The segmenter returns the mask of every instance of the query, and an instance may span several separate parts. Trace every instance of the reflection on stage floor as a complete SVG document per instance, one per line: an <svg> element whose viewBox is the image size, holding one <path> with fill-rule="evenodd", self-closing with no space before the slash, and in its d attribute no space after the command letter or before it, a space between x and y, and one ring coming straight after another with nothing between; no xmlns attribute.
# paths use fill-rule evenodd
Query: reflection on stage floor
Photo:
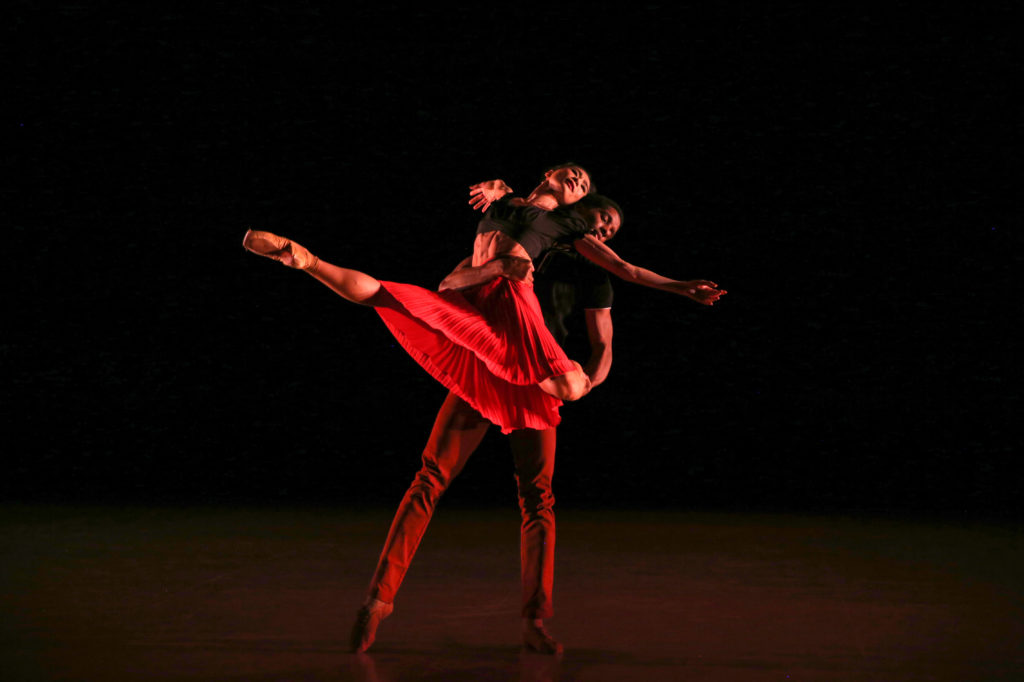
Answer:
<svg viewBox="0 0 1024 682"><path fill-rule="evenodd" d="M519 649L518 510L440 509L398 597L369 654L348 653L347 634L390 523L388 510L62 507L7 506L0 515L0 540L3 548L0 676L9 680L357 680L371 682L418 680L642 681L679 680L1024 680L1024 552L1018 527L990 524L863 517L559 510L555 616L548 624L567 649L560 659L526 653Z"/></svg>

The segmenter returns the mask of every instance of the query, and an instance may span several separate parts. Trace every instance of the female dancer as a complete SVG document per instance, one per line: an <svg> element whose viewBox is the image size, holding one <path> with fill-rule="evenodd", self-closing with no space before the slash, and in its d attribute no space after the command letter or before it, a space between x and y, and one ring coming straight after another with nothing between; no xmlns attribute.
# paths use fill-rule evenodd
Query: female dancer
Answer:
<svg viewBox="0 0 1024 682"><path fill-rule="evenodd" d="M295 242L271 233L248 231L242 243L246 249L307 272L347 300L374 307L399 342L422 367L506 434L521 428L544 429L559 424L558 408L563 400L575 400L588 393L591 383L579 364L569 359L548 331L530 282L501 277L461 291L451 287L437 293L413 285L380 281L364 273L326 263ZM507 258L529 262L557 241L570 241L582 255L626 280L689 297L709 306L725 293L709 280L675 281L625 262L587 231L607 229L612 219L608 212L592 211L585 217L566 208L590 191L590 177L577 165L548 170L541 184L524 200L509 200L491 208L478 228L472 257L462 263L477 269Z"/></svg>

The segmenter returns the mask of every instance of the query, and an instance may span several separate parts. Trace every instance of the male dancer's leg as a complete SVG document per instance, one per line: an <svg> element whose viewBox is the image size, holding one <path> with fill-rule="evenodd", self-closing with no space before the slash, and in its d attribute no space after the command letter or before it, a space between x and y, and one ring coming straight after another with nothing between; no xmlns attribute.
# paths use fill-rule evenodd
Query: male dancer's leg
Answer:
<svg viewBox="0 0 1024 682"><path fill-rule="evenodd" d="M510 447L514 458L522 517L521 536L521 562L523 597L522 616L529 619L544 619L553 616L552 598L554 567L555 533L554 496L552 492L552 479L554 471L556 443L556 427L544 430L522 429L509 434Z"/></svg>
<svg viewBox="0 0 1024 682"><path fill-rule="evenodd" d="M395 516L369 589L369 598L388 603L392 602L402 582L429 522L437 502L450 483L460 472L471 454L481 442L491 423L453 393L449 393L437 416L427 445L422 456L422 466L404 497Z"/></svg>

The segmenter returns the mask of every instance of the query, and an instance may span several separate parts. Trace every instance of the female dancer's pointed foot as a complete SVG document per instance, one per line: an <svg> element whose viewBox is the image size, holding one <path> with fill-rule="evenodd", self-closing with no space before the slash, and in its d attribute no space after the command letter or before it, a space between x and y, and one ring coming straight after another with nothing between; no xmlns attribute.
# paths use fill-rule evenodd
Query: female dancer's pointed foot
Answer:
<svg viewBox="0 0 1024 682"><path fill-rule="evenodd" d="M248 230L243 239L243 247L249 251L278 261L285 265L296 269L311 270L319 260L306 249L297 243L269 232Z"/></svg>
<svg viewBox="0 0 1024 682"><path fill-rule="evenodd" d="M368 599L366 603L358 610L356 619L350 637L350 646L353 653L363 653L375 642L376 631L382 620L389 616L393 610L393 604L374 599Z"/></svg>

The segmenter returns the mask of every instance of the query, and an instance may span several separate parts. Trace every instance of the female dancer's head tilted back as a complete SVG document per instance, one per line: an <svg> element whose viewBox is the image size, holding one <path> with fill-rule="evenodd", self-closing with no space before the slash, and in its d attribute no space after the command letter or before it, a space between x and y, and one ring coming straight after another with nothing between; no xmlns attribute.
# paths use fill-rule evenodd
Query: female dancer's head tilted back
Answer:
<svg viewBox="0 0 1024 682"><path fill-rule="evenodd" d="M510 197L509 202L515 206L533 206L543 210L552 211L575 203L594 190L590 175L583 167L575 163L569 162L550 167L545 170L542 180L526 197ZM474 209L484 212L495 202L510 195L513 191L502 179L496 179L471 185L469 203Z"/></svg>
<svg viewBox="0 0 1024 682"><path fill-rule="evenodd" d="M576 163L565 163L550 168L545 171L543 181L526 197L525 202L548 210L553 210L559 207L573 204L589 193L593 191L591 179L589 173Z"/></svg>

